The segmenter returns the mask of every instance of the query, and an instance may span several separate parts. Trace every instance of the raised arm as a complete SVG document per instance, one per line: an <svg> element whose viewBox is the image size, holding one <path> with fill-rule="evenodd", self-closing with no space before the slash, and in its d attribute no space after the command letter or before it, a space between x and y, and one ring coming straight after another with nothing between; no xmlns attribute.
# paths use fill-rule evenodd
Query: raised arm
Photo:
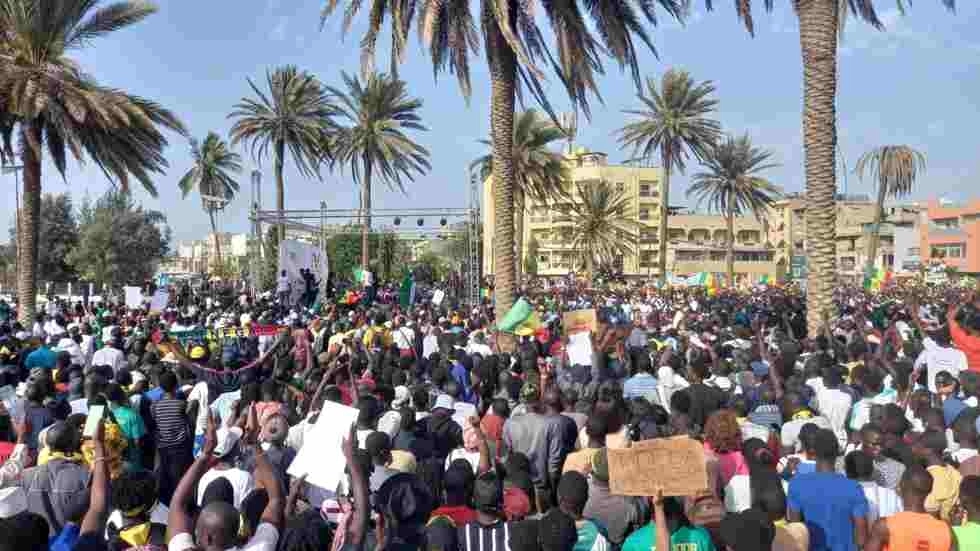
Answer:
<svg viewBox="0 0 980 551"><path fill-rule="evenodd" d="M80 531L80 536L91 534L100 534L104 529L108 513L109 476L107 458L105 447L105 438L104 421L99 421L97 429L93 439L94 449L93 475L91 486L89 507L83 519Z"/></svg>
<svg viewBox="0 0 980 551"><path fill-rule="evenodd" d="M474 430L478 440L479 458L478 474L485 473L491 469L490 452L486 436L482 429L480 422L480 418L476 416L471 416L468 420Z"/></svg>
<svg viewBox="0 0 980 551"><path fill-rule="evenodd" d="M670 540L671 535L664 508L664 498L662 489L658 489L655 496L651 498L653 508L654 524L656 527L656 538L655 549L660 549L667 550L671 549Z"/></svg>
<svg viewBox="0 0 980 551"><path fill-rule="evenodd" d="M208 463L215 449L217 442L217 428L218 420L214 414L208 416L208 421L205 436L205 440L201 454L184 474L177 486L172 498L168 516L167 529L167 542L182 533L193 533L194 523L187 509L187 505L192 499L196 488L200 479L208 469Z"/></svg>
<svg viewBox="0 0 980 551"><path fill-rule="evenodd" d="M367 475L361 470L361 466L354 458L354 450L357 446L356 425L352 424L348 437L343 441L342 448L349 469L354 503L352 518L347 536L350 542L357 548L364 542L368 529L368 522L370 518L370 512L369 493Z"/></svg>
<svg viewBox="0 0 980 551"><path fill-rule="evenodd" d="M261 516L261 522L270 524L280 531L283 525L284 518L283 514L286 506L285 498L281 484L258 441L259 426L254 405L249 409L247 428L245 435L246 445L253 449L255 460L254 476L257 487L264 488L268 495L268 502Z"/></svg>

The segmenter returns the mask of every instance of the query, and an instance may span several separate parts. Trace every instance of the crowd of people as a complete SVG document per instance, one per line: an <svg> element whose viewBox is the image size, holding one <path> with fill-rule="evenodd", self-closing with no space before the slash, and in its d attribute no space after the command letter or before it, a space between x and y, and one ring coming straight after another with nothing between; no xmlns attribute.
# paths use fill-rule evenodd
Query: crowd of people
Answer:
<svg viewBox="0 0 980 551"><path fill-rule="evenodd" d="M492 315L492 295L479 305L462 306L449 297L435 305L420 293L406 306L396 291L322 303L282 304L289 291L204 302L182 295L161 312L108 304L99 306L53 302L32 324L17 323L14 308L0 308L0 551L136 549L397 551L722 551L980 550L980 303L974 289L899 283L875 292L841 286L819 332L807 332L805 296L793 285L710 292L700 288L604 287L570 283L523 290L540 323L515 335L499 333ZM692 495L617 495L608 452L656 438L694 438L704 450L707 487ZM356 419L336 455L347 466L337 487L321 487L290 473L290 465L326 419L319 416L329 402L357 408ZM562 325L564 312L594 309L596 327L575 332Z"/></svg>

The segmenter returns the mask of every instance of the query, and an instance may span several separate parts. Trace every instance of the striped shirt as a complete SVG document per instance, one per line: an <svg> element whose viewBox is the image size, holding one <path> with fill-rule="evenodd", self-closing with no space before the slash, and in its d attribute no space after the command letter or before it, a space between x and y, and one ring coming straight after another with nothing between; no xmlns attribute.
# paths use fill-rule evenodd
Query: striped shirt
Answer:
<svg viewBox="0 0 980 551"><path fill-rule="evenodd" d="M483 525L476 522L469 523L459 528L460 551L509 551L509 524L501 521L491 525Z"/></svg>
<svg viewBox="0 0 980 551"><path fill-rule="evenodd" d="M660 400L657 395L657 388L658 380L651 373L641 372L631 377L624 382L623 387L623 395L626 400L631 400L635 398L642 398L651 403L656 403Z"/></svg>
<svg viewBox="0 0 980 551"><path fill-rule="evenodd" d="M178 399L165 397L151 405L151 413L156 425L156 436L158 448L166 448L186 444L189 439L188 420L186 414L186 401Z"/></svg>

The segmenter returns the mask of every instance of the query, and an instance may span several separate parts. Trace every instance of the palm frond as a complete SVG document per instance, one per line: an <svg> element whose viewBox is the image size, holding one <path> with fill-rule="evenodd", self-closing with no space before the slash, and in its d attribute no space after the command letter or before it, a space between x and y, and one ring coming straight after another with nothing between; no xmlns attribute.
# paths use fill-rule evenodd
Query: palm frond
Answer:
<svg viewBox="0 0 980 551"><path fill-rule="evenodd" d="M759 174L775 167L770 161L773 153L753 146L748 136L744 135L739 137L730 136L712 148L709 155L704 159L704 170L693 175L691 185L687 191L687 196L695 199L698 206L704 206L710 210L727 215L739 216L749 214L761 219L767 212L769 208L782 194L781 189Z"/></svg>
<svg viewBox="0 0 980 551"><path fill-rule="evenodd" d="M597 261L601 264L611 263L617 258L633 253L636 247L640 226L633 211L631 198L624 193L617 191L609 182L600 181L589 183L576 183L576 191L579 196L578 200L566 204L562 209L572 218L571 239L573 248L581 253L586 264Z"/></svg>
<svg viewBox="0 0 980 551"><path fill-rule="evenodd" d="M926 159L924 154L906 145L885 145L873 149L863 154L858 160L853 171L863 180L866 175L879 187L885 187L885 195L897 198L910 194L919 175L926 167Z"/></svg>

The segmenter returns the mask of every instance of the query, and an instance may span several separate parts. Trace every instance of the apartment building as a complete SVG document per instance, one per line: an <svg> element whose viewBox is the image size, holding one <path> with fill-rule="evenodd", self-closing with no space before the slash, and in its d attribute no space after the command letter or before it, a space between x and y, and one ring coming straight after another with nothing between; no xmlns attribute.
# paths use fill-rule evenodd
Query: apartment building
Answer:
<svg viewBox="0 0 980 551"><path fill-rule="evenodd" d="M980 274L980 199L975 199L965 203L957 203L933 198L927 203L920 216L919 246L923 256L927 259L938 259L961 273L975 275Z"/></svg>
<svg viewBox="0 0 980 551"><path fill-rule="evenodd" d="M663 181L661 168L609 164L605 153L581 150L566 156L572 178L566 185L572 201L578 200L577 184L587 185L605 180L630 197L630 210L640 226L632 254L616 259L615 266L627 276L641 278L660 276L658 267L660 212ZM519 216L518 227L522 227L522 250L519 257L522 266L527 266L530 253L534 255L537 274L541 276L563 276L581 266L581 252L572 246L572 219L555 201L530 202ZM703 271L724 272L727 230L724 218L716 215L678 213L669 217L667 271L676 274L687 274ZM736 247L736 276L739 281L753 281L763 276L775 277L779 273L773 258L774 252L767 243L765 223L750 217L740 218L735 221ZM494 204L492 180L484 182L481 209L484 239L483 269L486 274L493 274L493 246Z"/></svg>

